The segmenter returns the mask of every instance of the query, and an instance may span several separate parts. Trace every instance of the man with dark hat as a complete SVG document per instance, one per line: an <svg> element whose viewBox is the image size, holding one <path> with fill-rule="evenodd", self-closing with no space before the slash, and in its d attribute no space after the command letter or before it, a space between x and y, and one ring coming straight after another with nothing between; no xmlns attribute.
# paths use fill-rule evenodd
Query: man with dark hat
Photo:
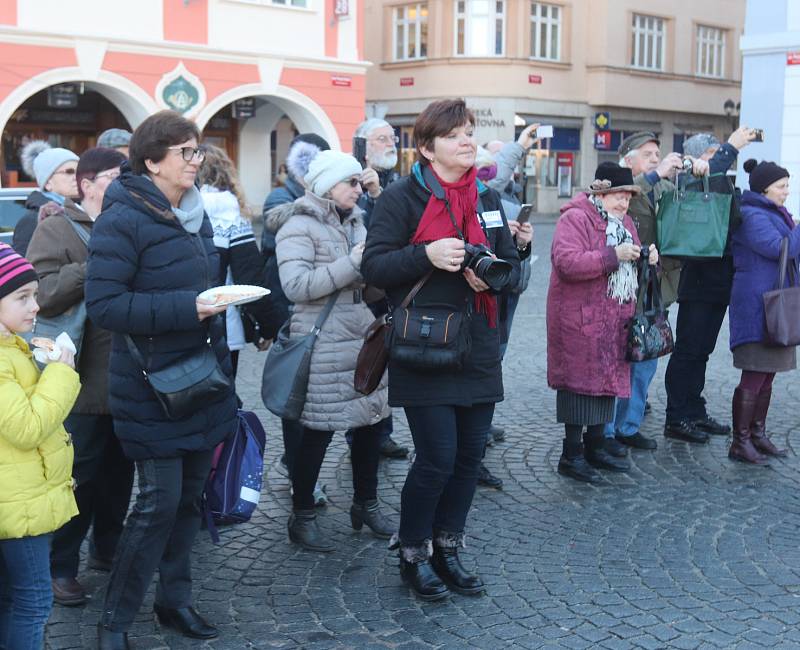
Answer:
<svg viewBox="0 0 800 650"><path fill-rule="evenodd" d="M618 151L620 158L619 164L631 170L636 185L642 191L632 196L627 212L636 226L642 247L656 244L656 215L658 202L662 194L674 190L674 186L667 178L682 167L682 160L679 154L671 153L662 159L659 147L661 143L654 132L637 132L624 139ZM641 434L639 428L644 415L648 390L657 369L658 359L630 363L630 379L631 389L630 398L617 400L614 420L606 426L606 449L615 456L623 457L627 454L626 447L641 449L656 449L656 441ZM662 270L666 263L662 258Z"/></svg>

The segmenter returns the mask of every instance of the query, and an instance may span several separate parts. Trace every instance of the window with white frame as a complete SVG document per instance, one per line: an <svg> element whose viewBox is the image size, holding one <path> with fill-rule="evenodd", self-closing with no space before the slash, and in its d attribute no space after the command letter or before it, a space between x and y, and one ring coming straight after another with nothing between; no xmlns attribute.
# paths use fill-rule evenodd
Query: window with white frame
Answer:
<svg viewBox="0 0 800 650"><path fill-rule="evenodd" d="M498 56L504 54L505 28L505 0L457 0L456 4L455 25L455 55L475 57Z"/></svg>
<svg viewBox="0 0 800 650"><path fill-rule="evenodd" d="M560 6L539 2L531 2L530 16L531 20L531 58L543 59L555 61L560 60L560 47L562 11Z"/></svg>
<svg viewBox="0 0 800 650"><path fill-rule="evenodd" d="M663 71L665 67L666 21L662 18L638 14L634 14L633 17L631 66L651 70Z"/></svg>
<svg viewBox="0 0 800 650"><path fill-rule="evenodd" d="M271 0L271 4L276 5L297 7L304 8L308 8L308 0Z"/></svg>
<svg viewBox="0 0 800 650"><path fill-rule="evenodd" d="M697 46L696 69L698 75L720 78L724 76L725 41L725 31L714 27L697 25Z"/></svg>
<svg viewBox="0 0 800 650"><path fill-rule="evenodd" d="M427 30L428 6L426 2L420 2L413 4L394 8L394 60L403 60L425 58L427 54Z"/></svg>

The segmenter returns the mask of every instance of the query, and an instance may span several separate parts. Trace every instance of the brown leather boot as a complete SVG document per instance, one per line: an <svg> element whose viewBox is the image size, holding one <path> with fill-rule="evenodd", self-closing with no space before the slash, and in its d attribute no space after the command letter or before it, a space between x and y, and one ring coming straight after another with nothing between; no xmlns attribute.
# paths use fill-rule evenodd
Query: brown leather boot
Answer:
<svg viewBox="0 0 800 650"><path fill-rule="evenodd" d="M771 399L771 386L770 388L759 392L757 398L750 429L751 439L754 447L760 452L769 456L782 457L786 457L789 453L784 449L778 449L766 435L765 423Z"/></svg>
<svg viewBox="0 0 800 650"><path fill-rule="evenodd" d="M729 449L729 458L738 461L762 465L767 463L767 457L758 452L754 446L750 436L750 423L752 422L758 394L737 387L734 392L732 403L733 427L733 441Z"/></svg>
<svg viewBox="0 0 800 650"><path fill-rule="evenodd" d="M64 606L71 607L84 605L88 599L86 591L80 583L74 578L52 578L51 583L55 603Z"/></svg>

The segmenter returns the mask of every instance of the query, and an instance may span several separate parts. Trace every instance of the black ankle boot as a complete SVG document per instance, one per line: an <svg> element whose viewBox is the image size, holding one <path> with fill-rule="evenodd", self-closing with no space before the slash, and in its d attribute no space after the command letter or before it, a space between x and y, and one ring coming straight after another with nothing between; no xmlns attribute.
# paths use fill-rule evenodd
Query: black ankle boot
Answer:
<svg viewBox="0 0 800 650"><path fill-rule="evenodd" d="M415 594L419 598L425 601L436 601L447 597L450 593L447 587L434 570L426 553L424 557L416 557L412 560L405 560L404 553L408 556L407 549L400 548L400 574L403 581Z"/></svg>
<svg viewBox="0 0 800 650"><path fill-rule="evenodd" d="M293 510L288 521L288 529L289 537L291 541L298 544L307 550L318 552L331 552L335 550L335 546L332 543L324 534L317 524L316 513L313 509L311 510Z"/></svg>
<svg viewBox="0 0 800 650"><path fill-rule="evenodd" d="M591 436L585 435L584 440L585 444L584 453L584 457L588 464L595 468L608 470L616 472L626 472L630 470L630 464L628 460L624 458L618 458L610 454L605 448L605 438L603 433Z"/></svg>
<svg viewBox="0 0 800 650"><path fill-rule="evenodd" d="M583 446L579 443L572 447L565 440L563 443L563 450L558 465L558 473L582 482L597 483L602 480L600 476L587 462L584 456Z"/></svg>
<svg viewBox="0 0 800 650"><path fill-rule="evenodd" d="M107 629L100 623L98 623L98 650L130 650L126 632L115 632Z"/></svg>
<svg viewBox="0 0 800 650"><path fill-rule="evenodd" d="M163 626L168 627L177 631L184 636L197 639L212 639L218 637L219 633L217 629L202 618L202 617L193 607L177 608L169 608L154 604L154 611L159 622Z"/></svg>
<svg viewBox="0 0 800 650"><path fill-rule="evenodd" d="M436 573L452 591L466 595L476 595L484 592L485 587L480 577L467 571L461 563L458 553L458 548L453 547L447 548L434 545L433 555L431 559L431 564Z"/></svg>
<svg viewBox="0 0 800 650"><path fill-rule="evenodd" d="M351 524L354 530L360 530L365 523L371 530L374 536L381 539L390 539L392 535L396 532L396 528L386 516L381 512L379 503L377 499L365 501L362 505L353 501L350 511Z"/></svg>

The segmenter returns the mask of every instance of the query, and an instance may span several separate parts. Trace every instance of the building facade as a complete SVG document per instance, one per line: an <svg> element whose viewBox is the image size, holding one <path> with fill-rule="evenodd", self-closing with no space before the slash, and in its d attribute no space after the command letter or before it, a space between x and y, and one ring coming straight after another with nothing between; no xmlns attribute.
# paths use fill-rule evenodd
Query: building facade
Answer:
<svg viewBox="0 0 800 650"><path fill-rule="evenodd" d="M792 177L787 207L797 221L800 217L800 186L796 179L800 178L800 4L795 0L775 0L768 3L748 0L744 35L741 42L743 59L742 100L741 120L744 124L765 129L764 142L751 144L747 150L748 157L775 161L787 168ZM747 187L747 176L740 168L738 180L740 187Z"/></svg>
<svg viewBox="0 0 800 650"><path fill-rule="evenodd" d="M599 160L616 160L616 149L626 133L651 129L661 137L663 151L680 150L685 137L703 130L726 136L734 126L735 108L739 101L741 60L738 43L744 24L745 0L676 0L667 3L652 0L550 0L543 2L524 0L372 0L365 8L365 57L375 65L367 72L367 113L387 118L398 130L404 167L413 159L412 125L418 112L433 99L464 96L477 117L479 142L513 139L525 124L536 122L554 125L554 138L545 141L525 160L525 197L540 212L555 212L566 196L589 183Z"/></svg>
<svg viewBox="0 0 800 650"><path fill-rule="evenodd" d="M269 191L276 161L282 161L287 144L295 132L313 131L326 138L334 149L350 148L352 133L363 117L366 63L362 54L363 0L137 0L133 2L110 2L99 0L0 0L0 129L3 143L0 176L4 186L29 183L19 166L18 149L30 138L46 138L53 144L80 152L93 145L99 132L110 127L135 128L148 114L169 107L196 121L205 140L225 147L239 167L249 202L258 205Z"/></svg>

